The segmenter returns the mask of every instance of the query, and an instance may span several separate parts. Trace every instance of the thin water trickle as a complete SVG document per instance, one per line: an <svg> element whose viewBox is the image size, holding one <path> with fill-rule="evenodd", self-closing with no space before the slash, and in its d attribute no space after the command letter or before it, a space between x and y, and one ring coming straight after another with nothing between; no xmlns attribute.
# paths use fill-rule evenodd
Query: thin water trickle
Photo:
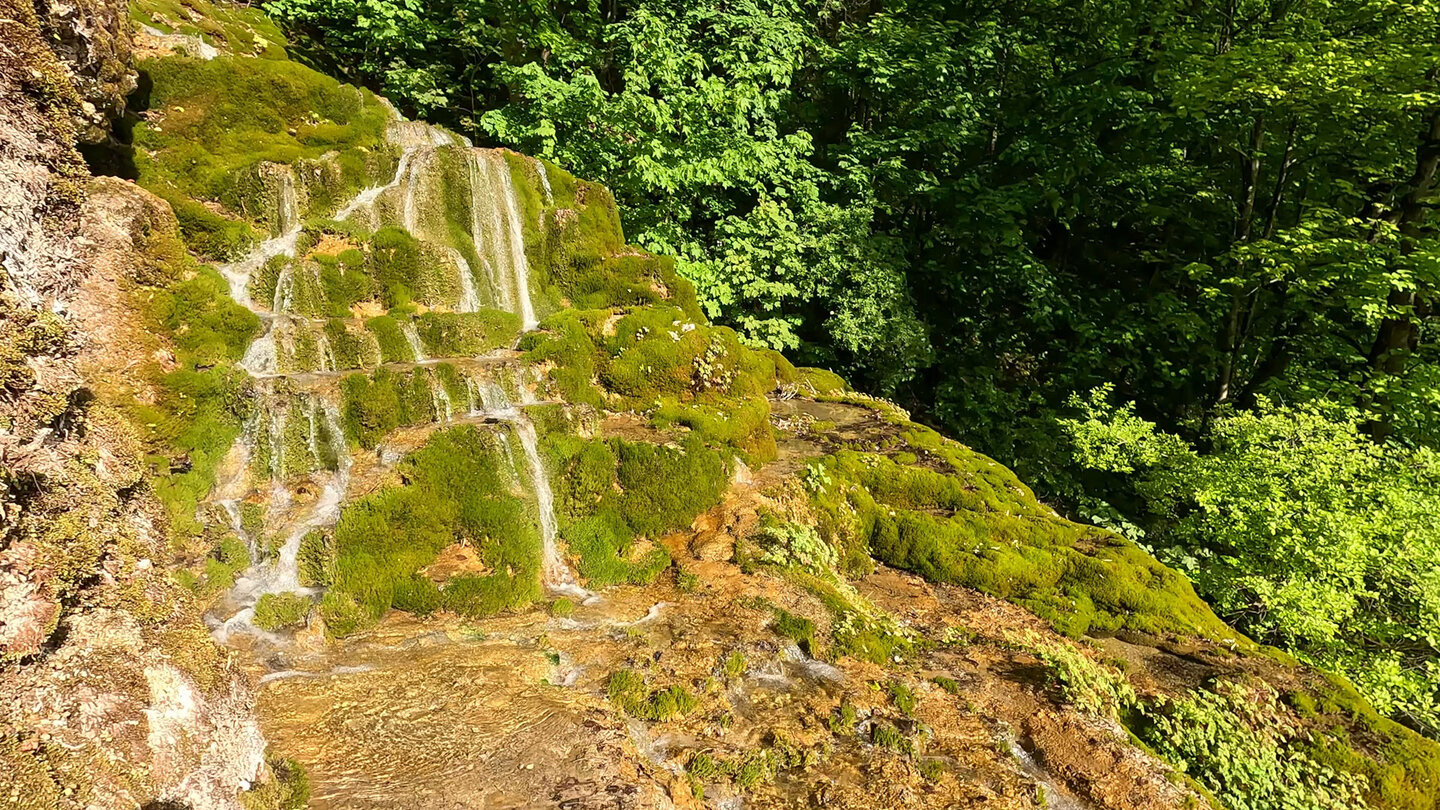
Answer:
<svg viewBox="0 0 1440 810"><path fill-rule="evenodd" d="M457 306L457 312L468 313L477 311L480 306L479 294L475 284L475 280L470 266L464 255L457 249L447 246L445 249L455 263L461 289L460 297Z"/></svg>
<svg viewBox="0 0 1440 810"><path fill-rule="evenodd" d="M425 362L428 358L425 353L415 324L409 318L402 318L400 322L400 328L414 357L414 361L418 363Z"/></svg>
<svg viewBox="0 0 1440 810"><path fill-rule="evenodd" d="M554 507L554 497L548 476L538 451L538 437L533 424L521 408L516 406L502 387L494 382L484 382L479 391L483 415L509 424L525 458L527 468L523 473L530 479L537 501L542 539L542 579L547 590L583 599L592 595L578 584L578 578L558 548L558 528ZM522 384L520 388L523 404L528 404L528 392Z"/></svg>

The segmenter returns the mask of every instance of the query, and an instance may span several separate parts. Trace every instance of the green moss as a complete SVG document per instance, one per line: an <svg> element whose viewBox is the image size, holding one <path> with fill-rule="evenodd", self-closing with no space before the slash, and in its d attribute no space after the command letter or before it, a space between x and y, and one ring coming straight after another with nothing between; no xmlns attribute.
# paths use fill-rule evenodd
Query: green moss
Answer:
<svg viewBox="0 0 1440 810"><path fill-rule="evenodd" d="M199 37L209 45L238 54L264 55L271 58L284 58L285 38L277 26L257 8L198 0L137 0L129 5L132 20L165 32Z"/></svg>
<svg viewBox="0 0 1440 810"><path fill-rule="evenodd" d="M891 680L885 684L885 689L895 707L903 714L912 717L918 704L918 697L912 688L902 681L898 680Z"/></svg>
<svg viewBox="0 0 1440 810"><path fill-rule="evenodd" d="M1181 633L1219 640L1240 638L1214 616L1185 579L1121 537L1096 528L1070 523L1052 515L1007 469L954 443L928 443L925 432L912 431L923 453L940 456L954 472L941 473L927 467L901 465L881 455L843 451L823 463L828 484L815 477L814 501L821 515L822 535L841 549L858 544L877 559L936 581L965 585L1014 602L1055 623L1059 630L1074 637L1092 630L1133 629L1157 634Z"/></svg>
<svg viewBox="0 0 1440 810"><path fill-rule="evenodd" d="M740 650L735 650L730 653L723 662L722 669L726 677L730 679L734 679L743 676L747 669L748 663L746 656Z"/></svg>
<svg viewBox="0 0 1440 810"><path fill-rule="evenodd" d="M374 335L368 331L351 325L339 319L331 319L324 325L323 332L334 359L336 369L349 369L372 368L380 363L380 350Z"/></svg>
<svg viewBox="0 0 1440 810"><path fill-rule="evenodd" d="M365 324L366 328L375 338L382 362L413 362L419 359L415 354L401 329L399 322L386 314L368 319Z"/></svg>
<svg viewBox="0 0 1440 810"><path fill-rule="evenodd" d="M871 732L871 742L878 747L901 753L914 753L914 743L910 740L893 725L887 722L877 720L872 723Z"/></svg>
<svg viewBox="0 0 1440 810"><path fill-rule="evenodd" d="M726 482L724 464L717 453L692 440L679 449L617 440L586 440L560 434L547 434L542 445L552 471L561 535L578 561L579 572L594 588L626 582L639 584L652 581L671 561L658 542L637 556L636 537L643 536L654 540L689 525L698 514L718 502Z"/></svg>
<svg viewBox="0 0 1440 810"><path fill-rule="evenodd" d="M560 618L566 618L574 615L575 609L574 601L568 598L562 597L552 602L550 609L551 615Z"/></svg>
<svg viewBox="0 0 1440 810"><path fill-rule="evenodd" d="M451 357L472 357L482 355L497 349L513 345L520 332L519 318L514 314L498 310L482 310L472 313L451 313L427 312L416 319L416 329L427 352L432 356Z"/></svg>
<svg viewBox="0 0 1440 810"><path fill-rule="evenodd" d="M680 450L646 444L619 441L615 445L618 457L617 480L624 493L618 508L625 521L636 533L657 539L667 532L689 525L698 514L718 502L728 482L724 463L718 454L697 442L687 440Z"/></svg>
<svg viewBox="0 0 1440 810"><path fill-rule="evenodd" d="M947 676L935 676L932 681L944 691L952 695L958 695L961 691L961 687L958 681Z"/></svg>
<svg viewBox="0 0 1440 810"><path fill-rule="evenodd" d="M712 405L700 403L681 403L673 398L663 398L651 417L657 426L682 425L692 430L708 445L731 447L745 455L748 461L756 466L775 459L777 452L775 435L769 420L771 411L768 398L754 397L738 401Z"/></svg>
<svg viewBox="0 0 1440 810"><path fill-rule="evenodd" d="M339 83L295 62L222 56L208 61L177 57L146 60L142 66L152 80L151 107L155 115L135 128L136 160L140 183L172 203L187 243L194 250L216 258L236 258L253 238L246 221L261 222L266 230L274 230L277 213L277 174L261 169L263 163L296 165L310 211L329 210L388 168L390 158L382 140L389 114L373 95ZM337 162L324 157L332 151L355 158ZM203 200L218 202L225 213L219 213L199 203ZM385 167L377 166L363 155L384 156Z"/></svg>
<svg viewBox="0 0 1440 810"><path fill-rule="evenodd" d="M479 617L528 604L541 596L539 577L540 540L533 507L513 494L514 474L500 439L492 432L467 425L436 433L425 447L405 459L399 470L404 484L383 490L351 503L335 530L336 570L333 587L321 605L328 627L333 635L346 635L373 623L391 606L425 613L440 607L464 616ZM459 540L472 546L493 574L455 578L439 588L415 575L446 546Z"/></svg>
<svg viewBox="0 0 1440 810"><path fill-rule="evenodd" d="M432 370L423 368L397 372L381 367L371 375L351 374L342 379L341 388L343 401L342 418L347 437L367 449L375 448L385 436L398 427L418 425L435 421L437 417L433 387L441 384L438 377L432 377Z"/></svg>
<svg viewBox="0 0 1440 810"><path fill-rule="evenodd" d="M319 530L312 530L302 539L298 552L298 575L300 584L304 587L328 587L334 582L335 568L335 560L334 549L325 533Z"/></svg>
<svg viewBox="0 0 1440 810"><path fill-rule="evenodd" d="M258 628L268 631L274 631L300 624L306 619L312 606L312 602L308 597L292 593L277 594L267 593L261 596L255 606L252 622Z"/></svg>
<svg viewBox="0 0 1440 810"><path fill-rule="evenodd" d="M808 651L811 647L815 632L815 624L809 619L789 612L777 607L774 611L775 616L772 628L776 633L795 642L804 650Z"/></svg>
<svg viewBox="0 0 1440 810"><path fill-rule="evenodd" d="M698 707L698 700L686 690L678 685L652 691L648 687L643 676L633 670L626 669L613 672L606 681L607 697L626 714L645 720L662 721L681 718L693 712Z"/></svg>

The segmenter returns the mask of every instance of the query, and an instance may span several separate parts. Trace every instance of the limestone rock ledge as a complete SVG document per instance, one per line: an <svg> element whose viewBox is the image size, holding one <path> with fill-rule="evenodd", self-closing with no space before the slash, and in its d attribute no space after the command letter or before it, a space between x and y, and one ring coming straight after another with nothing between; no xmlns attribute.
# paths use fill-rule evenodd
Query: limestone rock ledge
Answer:
<svg viewBox="0 0 1440 810"><path fill-rule="evenodd" d="M91 180L75 143L104 139L135 83L124 3L101 0L31 4L28 0L0 0L0 806L21 808L264 807L274 804L263 739L253 718L253 698L245 681L207 634L193 600L162 571L167 532L164 511L154 499L135 428L97 393L127 382L124 365L113 362L127 276L145 271L156 236L176 228L168 205L122 180Z"/></svg>

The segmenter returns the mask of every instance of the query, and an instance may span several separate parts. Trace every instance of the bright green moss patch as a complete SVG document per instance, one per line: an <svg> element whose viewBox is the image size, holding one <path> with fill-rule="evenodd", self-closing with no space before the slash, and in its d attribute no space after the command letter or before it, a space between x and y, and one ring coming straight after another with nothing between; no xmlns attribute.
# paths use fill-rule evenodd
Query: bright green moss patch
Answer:
<svg viewBox="0 0 1440 810"><path fill-rule="evenodd" d="M391 165L382 137L390 115L372 94L337 82L295 62L222 56L208 61L176 57L148 60L142 66L152 80L151 106L154 116L135 128L136 160L141 184L172 202L190 248L221 259L237 256L249 241L243 221L260 222L267 231L277 227L280 173L262 170L263 163L296 165L301 205L311 212L329 211ZM198 204L202 200L217 202L230 214L224 216ZM349 159L324 158L331 151Z"/></svg>
<svg viewBox="0 0 1440 810"><path fill-rule="evenodd" d="M1238 638L1194 593L1188 581L1121 537L1054 517L1004 468L957 445L944 449L953 473L899 464L885 456L844 451L824 461L824 477L811 476L815 504L822 517L822 533L839 548L858 542L879 560L937 581L964 585L1014 602L1053 622L1060 630L1075 637L1091 630L1133 629L1158 634L1179 633L1221 640Z"/></svg>
<svg viewBox="0 0 1440 810"><path fill-rule="evenodd" d="M437 416L435 387L441 384L431 369L420 368L399 372L380 367L370 376L358 373L346 376L341 382L343 400L342 419L347 437L367 449L372 449L397 427L418 425L436 421Z"/></svg>
<svg viewBox="0 0 1440 810"><path fill-rule="evenodd" d="M284 47L287 41L277 26L257 8L226 3L218 4L202 0L137 0L129 4L131 20L167 33L175 33L202 38L207 44L238 54L262 54L270 58L285 58Z"/></svg>
<svg viewBox="0 0 1440 810"><path fill-rule="evenodd" d="M579 572L593 588L622 583L648 583L670 564L670 557L658 543L639 544L636 538L645 537L652 541L689 525L698 514L718 502L727 480L724 462L716 452L691 439L681 449L615 440L587 440L561 434L546 434L543 448L550 461L561 535L578 562Z"/></svg>
<svg viewBox="0 0 1440 810"><path fill-rule="evenodd" d="M331 319L326 322L323 331L336 368L341 369L373 368L380 363L380 351L374 335L369 331L339 319Z"/></svg>
<svg viewBox="0 0 1440 810"><path fill-rule="evenodd" d="M641 673L626 669L613 672L606 681L607 697L626 714L645 720L662 721L681 718L693 712L698 707L698 700L681 686L674 686L650 691Z"/></svg>
<svg viewBox="0 0 1440 810"><path fill-rule="evenodd" d="M416 318L416 330L428 355L440 357L472 357L482 355L497 349L513 345L520 332L519 316L499 310L482 310L472 313L453 313L427 312Z"/></svg>
<svg viewBox="0 0 1440 810"><path fill-rule="evenodd" d="M387 315L370 318L365 323L366 328L374 337L379 350L382 362L413 362L419 359L412 349L397 320Z"/></svg>
<svg viewBox="0 0 1440 810"><path fill-rule="evenodd" d="M293 593L278 594L266 593L261 596L255 606L252 623L262 630L273 631L297 625L305 621L312 606L311 600L305 596Z"/></svg>
<svg viewBox="0 0 1440 810"><path fill-rule="evenodd" d="M677 424L686 427L694 432L706 443L713 446L729 446L744 454L751 463L757 465L773 460L777 453L775 435L769 421L771 411L769 400L763 397L755 397L713 405L701 403L681 403L672 398L662 398L652 417L653 423L662 428Z"/></svg>
<svg viewBox="0 0 1440 810"><path fill-rule="evenodd" d="M436 433L425 447L405 459L399 471L404 484L358 499L347 508L335 530L335 580L321 607L331 634L344 636L374 623L392 606L423 614L442 608L468 617L481 617L528 604L541 596L539 577L540 541L533 506L514 495L515 478L501 438L494 432L467 425ZM459 541L474 547L491 574L459 577L440 586L416 575L442 548Z"/></svg>

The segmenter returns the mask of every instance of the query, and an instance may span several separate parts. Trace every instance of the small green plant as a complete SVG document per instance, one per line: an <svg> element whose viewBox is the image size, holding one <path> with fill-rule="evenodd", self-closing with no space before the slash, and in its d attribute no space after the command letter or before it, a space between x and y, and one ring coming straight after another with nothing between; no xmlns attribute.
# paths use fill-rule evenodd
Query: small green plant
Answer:
<svg viewBox="0 0 1440 810"><path fill-rule="evenodd" d="M1093 660L1069 644L1049 641L1031 631L1015 638L1015 643L1032 653L1047 666L1049 684L1062 701L1088 713L1113 717L1138 702L1137 695L1122 673L1107 665Z"/></svg>
<svg viewBox="0 0 1440 810"><path fill-rule="evenodd" d="M695 573L678 568L676 570L676 587L681 591L685 593L692 593L698 589L699 585L699 578Z"/></svg>
<svg viewBox="0 0 1440 810"><path fill-rule="evenodd" d="M923 779L931 782L935 782L941 779L946 771L945 763L938 759L934 759L926 758L919 761L917 765L917 770Z"/></svg>
<svg viewBox="0 0 1440 810"><path fill-rule="evenodd" d="M887 683L885 688L893 703L905 716L912 716L918 703L918 697L912 688L900 680L892 680Z"/></svg>
<svg viewBox="0 0 1440 810"><path fill-rule="evenodd" d="M933 680L936 685L946 692L952 695L958 695L961 691L961 687L958 681L947 676L939 675L941 676L935 676Z"/></svg>
<svg viewBox="0 0 1440 810"><path fill-rule="evenodd" d="M855 707L847 702L842 702L831 715L829 719L829 728L836 736L853 734L858 718Z"/></svg>
<svg viewBox="0 0 1440 810"><path fill-rule="evenodd" d="M747 671L748 662L746 657L743 652L736 650L730 653L725 660L723 664L723 670L726 677L732 679L742 676Z"/></svg>
<svg viewBox="0 0 1440 810"><path fill-rule="evenodd" d="M878 747L901 753L913 753L913 743L892 724L878 720L872 723L871 742Z"/></svg>
<svg viewBox="0 0 1440 810"><path fill-rule="evenodd" d="M779 607L774 609L775 619L772 626L776 633L795 642L804 650L809 651L815 632L815 624L809 619L789 612Z"/></svg>
<svg viewBox="0 0 1440 810"><path fill-rule="evenodd" d="M689 714L697 708L698 700L681 686L675 685L652 692L648 690L644 677L633 670L626 669L613 672L606 681L607 697L627 714L641 719L659 721L675 719Z"/></svg>
<svg viewBox="0 0 1440 810"><path fill-rule="evenodd" d="M573 601L566 597L561 597L554 600L550 607L551 615L560 618L565 618L573 615L576 607Z"/></svg>

